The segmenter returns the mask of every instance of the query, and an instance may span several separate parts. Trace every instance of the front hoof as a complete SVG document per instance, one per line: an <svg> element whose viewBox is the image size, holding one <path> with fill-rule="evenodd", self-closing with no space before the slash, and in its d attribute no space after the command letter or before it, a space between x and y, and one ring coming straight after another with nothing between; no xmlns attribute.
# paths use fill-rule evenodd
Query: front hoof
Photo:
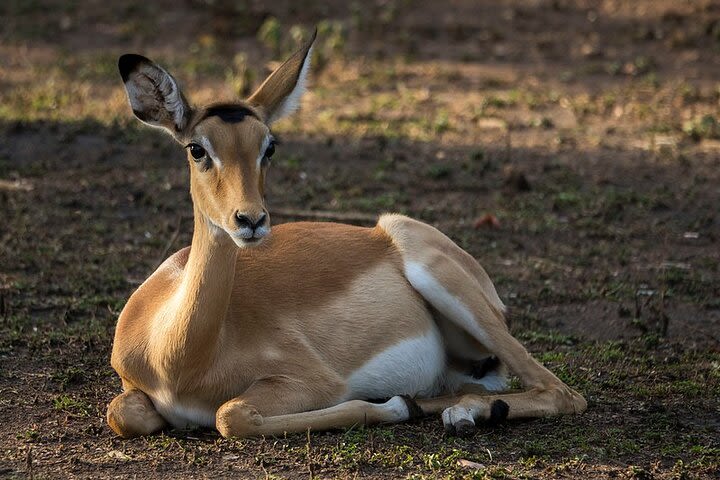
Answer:
<svg viewBox="0 0 720 480"><path fill-rule="evenodd" d="M256 434L257 430L263 423L263 418L255 408L241 403L228 402L219 408L216 414L216 428L224 438L237 437L247 437Z"/></svg>
<svg viewBox="0 0 720 480"><path fill-rule="evenodd" d="M167 424L155 409L149 397L143 392L139 390L133 389L125 392L114 398L108 406L106 417L109 425L113 431L123 438L131 438L139 436L148 435L161 429Z"/></svg>

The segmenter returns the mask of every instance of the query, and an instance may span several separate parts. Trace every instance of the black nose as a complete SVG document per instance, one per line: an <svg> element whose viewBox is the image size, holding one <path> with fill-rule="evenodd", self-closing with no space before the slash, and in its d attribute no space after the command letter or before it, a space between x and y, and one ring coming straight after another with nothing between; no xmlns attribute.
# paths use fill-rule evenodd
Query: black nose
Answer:
<svg viewBox="0 0 720 480"><path fill-rule="evenodd" d="M266 221L267 217L266 213L261 213L254 222L250 216L236 211L235 221L239 229L248 228L254 230L264 225Z"/></svg>

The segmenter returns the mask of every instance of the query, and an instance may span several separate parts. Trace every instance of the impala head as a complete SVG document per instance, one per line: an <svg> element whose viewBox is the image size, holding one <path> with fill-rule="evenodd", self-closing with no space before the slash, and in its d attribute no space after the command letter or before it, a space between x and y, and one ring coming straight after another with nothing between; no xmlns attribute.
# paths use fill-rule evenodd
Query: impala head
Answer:
<svg viewBox="0 0 720 480"><path fill-rule="evenodd" d="M265 173L275 149L275 141L270 129L272 123L297 109L304 88L314 39L314 34L312 39L272 73L247 100L228 103L217 103L199 107L190 107L177 82L167 71L143 56L131 54L120 56L119 67L130 104L136 117L148 125L161 128L169 133L186 149L191 175L191 193L197 214L203 215L212 229L218 232L225 231L240 248L255 244L270 233L270 217L265 205L264 192Z"/></svg>

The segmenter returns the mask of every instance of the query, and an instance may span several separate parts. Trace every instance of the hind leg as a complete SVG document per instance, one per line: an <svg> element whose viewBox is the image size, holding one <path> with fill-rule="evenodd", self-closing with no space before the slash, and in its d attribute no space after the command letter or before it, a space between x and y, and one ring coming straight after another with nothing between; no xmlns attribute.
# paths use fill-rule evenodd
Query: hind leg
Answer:
<svg viewBox="0 0 720 480"><path fill-rule="evenodd" d="M440 413L446 432L464 436L474 432L477 421L484 421L492 424L501 422L506 419L529 418L536 418L566 413L581 413L585 408L585 400L578 394L568 387L535 388L517 393L491 394L464 393L476 389L473 384L459 396L439 397L428 399L418 399L417 403L424 414Z"/></svg>
<svg viewBox="0 0 720 480"><path fill-rule="evenodd" d="M425 413L443 410L443 419L448 429L467 429L476 419L535 417L569 413L579 413L585 410L587 405L584 398L566 385L532 357L519 341L510 334L502 312L504 308L488 276L476 261L444 235L432 227L402 216L384 216L378 223L391 237L402 255L406 277L413 287L447 320L470 336L495 356L520 378L527 392L487 396L467 395L457 398L432 399L418 402Z"/></svg>
<svg viewBox="0 0 720 480"><path fill-rule="evenodd" d="M478 295L477 285L471 276L448 261L440 254L427 267L412 264L408 271L408 277L411 283L428 301L476 338L516 374L528 390L522 393L483 397L473 396L463 397L459 403L442 413L446 428L467 431L476 419L487 419L503 416L514 418L540 417L560 414L579 413L586 409L586 400L566 385L532 357L529 353L509 332L499 309L494 307L484 295Z"/></svg>

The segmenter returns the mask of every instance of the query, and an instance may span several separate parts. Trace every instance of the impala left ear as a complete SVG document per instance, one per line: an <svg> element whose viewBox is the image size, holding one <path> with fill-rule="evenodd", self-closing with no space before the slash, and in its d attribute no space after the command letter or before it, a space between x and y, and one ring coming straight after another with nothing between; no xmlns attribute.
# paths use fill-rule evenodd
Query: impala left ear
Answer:
<svg viewBox="0 0 720 480"><path fill-rule="evenodd" d="M268 125L294 112L299 106L301 97L305 90L306 82L309 69L313 45L317 35L317 28L308 43L301 48L272 73L252 95L247 101L259 109Z"/></svg>
<svg viewBox="0 0 720 480"><path fill-rule="evenodd" d="M136 117L146 124L156 127L161 127L177 138L187 125L191 114L191 108L181 91L177 82L167 71L144 56L133 54L126 54L119 57L118 68L124 84L129 102Z"/></svg>

